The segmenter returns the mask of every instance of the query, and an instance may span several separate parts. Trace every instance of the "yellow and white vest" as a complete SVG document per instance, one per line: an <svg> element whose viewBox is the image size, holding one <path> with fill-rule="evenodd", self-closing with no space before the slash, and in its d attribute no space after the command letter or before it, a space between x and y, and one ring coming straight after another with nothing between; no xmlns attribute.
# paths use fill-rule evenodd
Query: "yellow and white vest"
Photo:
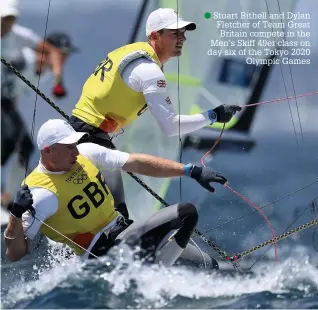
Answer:
<svg viewBox="0 0 318 310"><path fill-rule="evenodd" d="M40 187L52 191L58 198L58 211L44 222L49 225L78 244L87 249L96 234L117 217L117 213L114 208L114 200L102 174L95 166L92 162L80 155L77 159L76 163L72 170L63 174L47 174L40 172L36 169L25 179L25 183L30 187ZM40 231L49 238L57 242L61 242L70 246L78 256L86 252L50 228L42 224Z"/></svg>
<svg viewBox="0 0 318 310"><path fill-rule="evenodd" d="M105 132L115 132L128 125L148 109L143 93L134 91L122 79L121 74L125 67L132 61L141 57L145 57L161 66L161 64L153 48L147 42L138 42L132 44L126 45L109 53L106 59L100 63L85 83L83 87L81 96L74 109L72 114L88 124L101 129Z"/></svg>

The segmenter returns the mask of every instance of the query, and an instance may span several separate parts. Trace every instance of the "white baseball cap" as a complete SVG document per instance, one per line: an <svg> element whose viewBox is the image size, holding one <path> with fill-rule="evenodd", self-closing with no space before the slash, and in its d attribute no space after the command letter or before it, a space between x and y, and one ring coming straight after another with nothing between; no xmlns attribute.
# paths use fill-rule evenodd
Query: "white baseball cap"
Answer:
<svg viewBox="0 0 318 310"><path fill-rule="evenodd" d="M38 133L37 138L37 143L39 150L43 150L44 148L52 145L56 143L65 144L72 144L78 142L83 136L88 134L84 132L76 132L71 125L67 122L63 120L59 119L50 119L41 126Z"/></svg>
<svg viewBox="0 0 318 310"><path fill-rule="evenodd" d="M176 13L176 11L172 9L168 8L159 8L151 13L148 17L146 25L146 34L147 38L153 31L158 31L164 29L180 29L185 27L187 31L188 30L195 30L197 25L193 22L188 21L184 21L182 17Z"/></svg>
<svg viewBox="0 0 318 310"><path fill-rule="evenodd" d="M1 11L1 17L12 16L17 16L19 15L18 2L17 0L1 0L1 7L0 5Z"/></svg>

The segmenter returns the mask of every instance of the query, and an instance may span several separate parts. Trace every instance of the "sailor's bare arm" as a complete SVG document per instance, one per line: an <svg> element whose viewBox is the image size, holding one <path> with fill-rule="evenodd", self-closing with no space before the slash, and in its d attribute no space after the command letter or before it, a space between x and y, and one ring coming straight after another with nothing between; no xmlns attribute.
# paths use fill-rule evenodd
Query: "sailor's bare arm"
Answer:
<svg viewBox="0 0 318 310"><path fill-rule="evenodd" d="M28 242L24 235L23 229L22 222L21 218L17 218L12 215L11 215L9 219L9 222L6 229L4 233L5 239L6 250L6 254L9 260L13 262L17 261L24 257L28 252Z"/></svg>

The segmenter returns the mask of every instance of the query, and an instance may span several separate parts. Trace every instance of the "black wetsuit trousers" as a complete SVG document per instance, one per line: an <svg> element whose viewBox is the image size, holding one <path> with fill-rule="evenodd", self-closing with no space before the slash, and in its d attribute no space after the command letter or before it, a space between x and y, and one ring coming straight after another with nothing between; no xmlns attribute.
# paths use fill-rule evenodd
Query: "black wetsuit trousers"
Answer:
<svg viewBox="0 0 318 310"><path fill-rule="evenodd" d="M2 97L1 100L1 166L5 165L8 160L13 153L17 151L19 155L19 160L21 165L25 166L28 159L34 149L34 146L21 117L16 109L15 104L12 100Z"/></svg>
<svg viewBox="0 0 318 310"><path fill-rule="evenodd" d="M172 235L178 246L184 250L176 263L180 263L183 265L189 265L195 267L218 268L217 262L210 256L189 243L192 234L197 224L198 218L196 207L189 203L180 203L165 208L158 211L153 214L147 219L127 225L122 221L109 233L107 237L103 234L95 244L91 251L94 255L99 256L104 255L108 252L110 248L117 244L124 243L133 248L137 246L141 249L138 254L140 258L147 258L147 262L153 262L156 257L156 251L160 243L168 236ZM88 258L94 258L91 254Z"/></svg>
<svg viewBox="0 0 318 310"><path fill-rule="evenodd" d="M131 243L141 242L141 246L151 257L156 246L170 231L180 229L175 237L177 242L184 243L185 241L187 245L185 250L180 257L179 262L185 265L205 266L209 268L218 268L217 262L209 255L201 250L195 245L189 243L188 235L185 231L190 227L182 228L178 226L182 221L178 215L178 208L183 209L184 203L165 208L153 214L151 218L141 223L134 223L127 228L127 225L122 222L119 223L113 231L109 239L103 234L97 243L95 249L93 247L93 254L99 256L99 252L98 248L103 248L105 244L109 244L106 248L113 246L114 239L119 233L123 232L118 240L124 239ZM127 220L129 217L128 210L125 201L125 197L122 178L120 171L109 171L109 175L103 174L108 186L114 197L116 210L120 212ZM89 133L89 137L80 140L79 143L90 142L98 144L108 148L112 149L109 135L100 129L87 124L75 116L71 116L70 121L71 126L77 131ZM136 240L131 239L133 235L138 237ZM185 208L192 208L194 206ZM153 248L151 251L149 247Z"/></svg>
<svg viewBox="0 0 318 310"><path fill-rule="evenodd" d="M142 250L140 254L143 257L153 257L156 250L160 242L168 235L176 231L173 237L180 248L185 249L197 224L198 218L197 210L192 204L186 203L180 203L160 210L151 215L149 218L140 222L135 222L120 231L118 228L112 229L112 233L108 234L110 237L110 246L123 242L132 247L139 246ZM99 247L98 240L92 250L93 254L102 254L97 251ZM124 223L117 223L116 227L124 227ZM113 234L115 230L117 233Z"/></svg>

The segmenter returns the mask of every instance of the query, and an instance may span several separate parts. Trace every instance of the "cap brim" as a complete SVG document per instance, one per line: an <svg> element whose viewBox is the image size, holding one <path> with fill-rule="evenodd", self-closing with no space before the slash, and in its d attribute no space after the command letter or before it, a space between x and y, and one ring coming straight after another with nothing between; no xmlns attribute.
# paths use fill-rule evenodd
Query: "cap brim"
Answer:
<svg viewBox="0 0 318 310"><path fill-rule="evenodd" d="M165 29L177 29L186 28L186 30L190 30L191 31L196 29L196 24L192 22L184 21L179 21L181 22L177 22L169 26L165 27Z"/></svg>
<svg viewBox="0 0 318 310"><path fill-rule="evenodd" d="M73 133L69 136L55 143L64 144L73 144L79 141L82 137L86 135L88 136L88 134L84 132L75 132Z"/></svg>

